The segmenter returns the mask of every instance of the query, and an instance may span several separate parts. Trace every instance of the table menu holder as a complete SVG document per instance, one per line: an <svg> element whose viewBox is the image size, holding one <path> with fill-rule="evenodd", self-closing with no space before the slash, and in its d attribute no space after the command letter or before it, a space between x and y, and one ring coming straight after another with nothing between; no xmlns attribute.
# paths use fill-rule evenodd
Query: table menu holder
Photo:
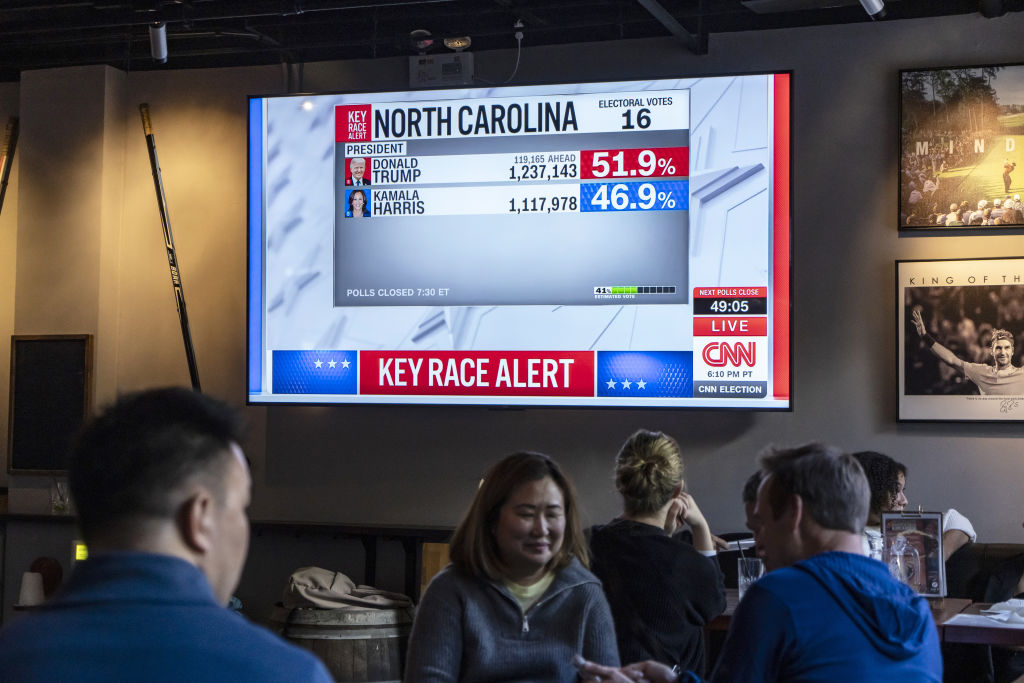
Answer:
<svg viewBox="0 0 1024 683"><path fill-rule="evenodd" d="M899 513L882 513L883 560L894 576L925 597L945 597L947 590L942 545L942 514L938 512L903 512Z"/></svg>

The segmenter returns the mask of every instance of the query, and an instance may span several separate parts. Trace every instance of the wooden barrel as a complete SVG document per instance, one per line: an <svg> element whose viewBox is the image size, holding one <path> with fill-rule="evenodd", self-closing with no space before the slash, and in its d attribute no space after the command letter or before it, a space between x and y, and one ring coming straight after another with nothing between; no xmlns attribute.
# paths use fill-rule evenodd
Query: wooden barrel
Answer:
<svg viewBox="0 0 1024 683"><path fill-rule="evenodd" d="M408 639L413 617L413 608L391 609L333 609L299 608L292 610L279 605L274 608L272 619L282 637L316 654L323 662L337 682L368 682L401 681Z"/></svg>

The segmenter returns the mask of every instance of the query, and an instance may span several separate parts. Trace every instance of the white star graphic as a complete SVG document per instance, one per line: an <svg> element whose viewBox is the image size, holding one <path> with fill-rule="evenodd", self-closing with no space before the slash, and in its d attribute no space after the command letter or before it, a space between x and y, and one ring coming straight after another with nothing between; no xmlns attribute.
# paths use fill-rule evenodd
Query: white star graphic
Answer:
<svg viewBox="0 0 1024 683"><path fill-rule="evenodd" d="M335 360L332 360L328 362L329 368L333 369L336 367L337 363Z"/></svg>
<svg viewBox="0 0 1024 683"><path fill-rule="evenodd" d="M643 390L646 386L646 382L641 379L637 381L637 386L638 390Z"/></svg>
<svg viewBox="0 0 1024 683"><path fill-rule="evenodd" d="M628 380L622 380L622 385L624 389L628 389L631 388L632 382Z"/></svg>
<svg viewBox="0 0 1024 683"><path fill-rule="evenodd" d="M317 369L318 367L318 369L322 367L323 363L321 360L317 359L314 364Z"/></svg>
<svg viewBox="0 0 1024 683"><path fill-rule="evenodd" d="M349 360L346 359L342 361L342 367L345 369L349 368L350 364Z"/></svg>
<svg viewBox="0 0 1024 683"><path fill-rule="evenodd" d="M609 379L606 385L608 389L613 389L616 387L616 383L613 379Z"/></svg>

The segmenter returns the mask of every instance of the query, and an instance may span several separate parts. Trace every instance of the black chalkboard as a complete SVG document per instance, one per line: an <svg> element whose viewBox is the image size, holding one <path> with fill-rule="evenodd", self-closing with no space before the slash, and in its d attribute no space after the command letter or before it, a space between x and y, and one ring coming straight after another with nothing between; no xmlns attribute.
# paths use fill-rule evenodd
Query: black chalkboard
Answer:
<svg viewBox="0 0 1024 683"><path fill-rule="evenodd" d="M11 345L9 422L7 472L19 474L60 474L66 470L65 463L71 441L89 412L91 389L92 341L91 335L47 335L41 336L13 335Z"/></svg>

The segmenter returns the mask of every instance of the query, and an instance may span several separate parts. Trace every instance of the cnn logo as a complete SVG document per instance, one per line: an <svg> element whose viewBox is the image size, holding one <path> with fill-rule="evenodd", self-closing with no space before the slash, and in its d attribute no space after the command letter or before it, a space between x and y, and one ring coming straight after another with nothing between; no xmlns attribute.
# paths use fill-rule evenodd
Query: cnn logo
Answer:
<svg viewBox="0 0 1024 683"><path fill-rule="evenodd" d="M753 367L756 363L756 342L750 342L713 342L706 345L702 352L702 358L705 364L711 367L721 367L728 366L738 367L742 365Z"/></svg>

